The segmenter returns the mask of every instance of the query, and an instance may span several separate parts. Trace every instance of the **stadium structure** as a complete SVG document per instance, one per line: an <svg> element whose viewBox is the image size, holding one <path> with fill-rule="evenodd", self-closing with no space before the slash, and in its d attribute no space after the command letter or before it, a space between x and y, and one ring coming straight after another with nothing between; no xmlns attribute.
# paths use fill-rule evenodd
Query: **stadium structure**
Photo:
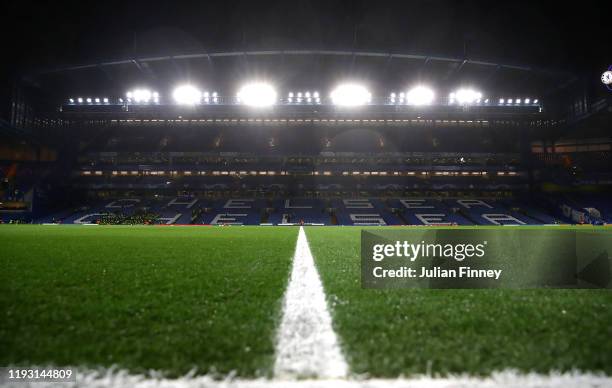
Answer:
<svg viewBox="0 0 612 388"><path fill-rule="evenodd" d="M591 80L568 71L464 57L460 58L397 52L297 50L187 52L147 57L138 56L23 72L13 83L0 126L0 220L0 228L0 386L21 387L28 370L70 372L73 380L33 380L30 387L184 387L266 388L279 387L477 387L611 387L612 378L610 237L612 166L612 95L593 90ZM496 266L513 266L506 279L544 263L536 272L569 274L570 283L504 287L487 277L478 288L470 278L458 289L427 278L417 287L368 287L364 279L366 235L370 232L418 236L417 245L448 232L455 248L469 249L462 239L474 231L480 248L497 246ZM573 261L566 267L559 257L568 252Z"/></svg>
<svg viewBox="0 0 612 388"><path fill-rule="evenodd" d="M329 225L450 225L604 223L612 221L606 190L610 185L611 141L605 125L610 120L610 97L593 99L580 76L558 70L469 59L382 52L285 50L281 51L211 52L127 59L32 71L14 84L8 121L3 122L2 222L69 223L241 224L252 225L312 224Z"/></svg>

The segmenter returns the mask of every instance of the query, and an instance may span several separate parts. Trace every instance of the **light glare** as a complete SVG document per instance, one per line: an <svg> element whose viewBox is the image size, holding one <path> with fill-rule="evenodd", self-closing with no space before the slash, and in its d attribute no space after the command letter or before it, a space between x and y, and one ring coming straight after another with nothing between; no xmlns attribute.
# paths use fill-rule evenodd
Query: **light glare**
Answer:
<svg viewBox="0 0 612 388"><path fill-rule="evenodd" d="M247 84L241 88L237 95L239 102L246 105L257 107L264 107L274 105L277 99L277 94L274 88L270 85L266 83L257 82L255 83Z"/></svg>
<svg viewBox="0 0 612 388"><path fill-rule="evenodd" d="M417 86L406 93L406 103L409 105L430 105L433 101L435 96L433 90L427 87L421 86Z"/></svg>
<svg viewBox="0 0 612 388"><path fill-rule="evenodd" d="M202 97L202 93L195 87L191 85L182 85L175 88L173 93L173 97L176 103L182 105L194 105L199 103Z"/></svg>
<svg viewBox="0 0 612 388"><path fill-rule="evenodd" d="M152 94L151 90L145 89L135 89L127 92L126 95L127 98L134 101L136 103L147 103L151 100Z"/></svg>
<svg viewBox="0 0 612 388"><path fill-rule="evenodd" d="M342 84L332 91L331 96L330 96L334 105L345 106L354 106L365 105L371 101L371 94L364 86L356 84Z"/></svg>
<svg viewBox="0 0 612 388"><path fill-rule="evenodd" d="M482 98L482 93L471 89L458 89L455 93L451 93L450 98L452 99L456 99L459 104L471 104Z"/></svg>

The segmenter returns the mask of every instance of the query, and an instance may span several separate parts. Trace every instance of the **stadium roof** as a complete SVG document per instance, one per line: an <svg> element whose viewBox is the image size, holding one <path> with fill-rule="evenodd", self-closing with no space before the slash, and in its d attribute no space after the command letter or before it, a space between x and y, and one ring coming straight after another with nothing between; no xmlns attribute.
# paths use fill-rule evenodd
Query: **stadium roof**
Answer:
<svg viewBox="0 0 612 388"><path fill-rule="evenodd" d="M541 96L578 79L575 75L563 70L478 59L408 53L353 50L297 50L284 50L192 52L171 55L141 56L49 68L37 71L25 77L45 89L58 91L66 97L79 95L109 95L121 96L132 86L143 85L159 90L169 90L177 84L186 80L203 85L209 90L217 90L222 95L233 95L240 83L253 78L261 78L276 84L280 90L320 90L325 93L341 80L356 79L367 84L375 94L382 96L392 91L404 91L418 83L425 83L446 92L461 86L474 86L494 96L510 96L515 93Z"/></svg>
<svg viewBox="0 0 612 388"><path fill-rule="evenodd" d="M55 97L82 95L119 95L136 86L145 85L162 91L171 89L178 82L189 80L224 94L233 94L244 79L267 78L281 90L314 89L328 92L340 79L357 78L367 83L375 95L404 89L416 82L427 82L438 90L450 89L467 84L498 95L522 93L544 97L547 92L568 86L574 75L591 80L598 87L601 69L610 65L605 50L599 43L607 34L604 14L591 6L557 7L556 3L515 1L503 3L439 1L423 2L367 1L259 1L153 2L115 2L111 0L102 3L82 2L63 7L51 2L32 6L26 2L12 3L5 14L16 21L6 34L20 38L7 40L4 50L12 59L0 64L8 69L4 74L17 75Z"/></svg>

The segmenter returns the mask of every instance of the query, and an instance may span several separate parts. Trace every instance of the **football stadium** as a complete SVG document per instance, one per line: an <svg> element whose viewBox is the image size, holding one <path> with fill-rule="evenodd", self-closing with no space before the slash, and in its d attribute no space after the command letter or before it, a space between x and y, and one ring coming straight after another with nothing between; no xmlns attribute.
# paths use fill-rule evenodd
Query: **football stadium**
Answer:
<svg viewBox="0 0 612 388"><path fill-rule="evenodd" d="M612 387L612 59L602 43L610 36L609 18L595 10L604 4L577 5L553 15L549 4L468 2L231 2L80 4L8 2L4 15L21 25L10 31L21 38L3 64L0 121L0 387Z"/></svg>

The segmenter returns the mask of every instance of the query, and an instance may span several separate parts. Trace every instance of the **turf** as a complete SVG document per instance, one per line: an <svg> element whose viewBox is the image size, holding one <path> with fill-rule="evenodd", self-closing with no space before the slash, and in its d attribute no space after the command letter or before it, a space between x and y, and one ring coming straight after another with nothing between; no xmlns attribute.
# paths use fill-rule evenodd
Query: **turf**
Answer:
<svg viewBox="0 0 612 388"><path fill-rule="evenodd" d="M306 232L332 311L334 326L340 337L345 355L354 373L380 377L393 377L426 373L444 375L452 373L464 373L486 375L494 371L513 368L523 371L547 372L572 370L597 371L612 375L612 292L607 290L452 290L406 289L380 290L362 289L360 281L360 228L329 228L309 227Z"/></svg>
<svg viewBox="0 0 612 388"><path fill-rule="evenodd" d="M0 365L77 365L93 367L116 365L134 372L144 372L150 369L161 371L170 376L182 375L195 367L199 373L215 372L222 374L234 372L241 376L269 375L273 363L275 330L280 318L281 304L297 236L297 228L201 227L147 227L7 226L0 227Z"/></svg>

